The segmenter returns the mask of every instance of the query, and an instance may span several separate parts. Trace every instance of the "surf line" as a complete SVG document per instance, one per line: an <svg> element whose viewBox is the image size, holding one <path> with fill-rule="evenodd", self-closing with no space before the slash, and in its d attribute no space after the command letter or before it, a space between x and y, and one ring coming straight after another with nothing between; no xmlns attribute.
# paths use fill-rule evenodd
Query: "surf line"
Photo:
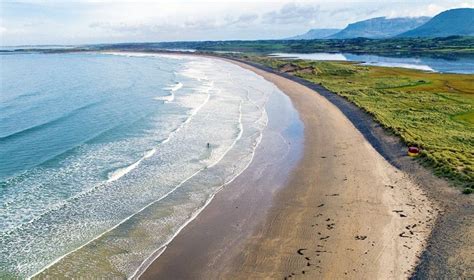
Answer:
<svg viewBox="0 0 474 280"><path fill-rule="evenodd" d="M125 175L137 167L144 160L151 157L152 156L156 153L156 149L153 149L146 152L144 156L134 163L128 166L121 168L118 169L110 173L109 178L108 177L107 183L109 183L117 180Z"/></svg>
<svg viewBox="0 0 474 280"><path fill-rule="evenodd" d="M175 97L175 92L182 88L183 86L184 85L180 82L178 82L173 86L165 87L164 89L169 91L170 93L169 95L165 96L161 96L153 98L153 99L163 101L166 103L169 103L174 101Z"/></svg>
<svg viewBox="0 0 474 280"><path fill-rule="evenodd" d="M52 262L31 276L26 279L30 279L38 275L42 272L46 270L58 262L62 259L75 252L79 250L113 230L122 224L126 222L134 216L142 212L147 208L155 203L160 201L165 198L178 189L182 185L187 181L199 173L206 168L202 168L197 171L185 179L172 189L158 199L151 202L140 209L136 212L125 218L119 222L119 223L108 229L79 247L57 258Z"/></svg>
<svg viewBox="0 0 474 280"><path fill-rule="evenodd" d="M241 99L239 106L239 120L238 118L239 126L239 131L238 135L234 140L233 142L218 160L214 163L209 166L209 168L213 167L214 166L220 162L223 158L235 145L240 138L241 140L241 138L243 134L242 113L242 103L243 101Z"/></svg>
<svg viewBox="0 0 474 280"><path fill-rule="evenodd" d="M83 248L94 241L100 238L109 232L115 229L119 226L126 222L136 215L142 212L147 208L156 203L164 199L181 187L182 185L202 171L208 169L207 165L206 167L200 169L182 181L172 189L158 199L153 201L146 205L136 212L127 217L114 226L110 228L94 238L90 240L84 244L65 254L57 258L52 262L31 276L26 279L31 279L38 275L60 261L60 260L77 251ZM228 153L228 149L224 155ZM218 161L222 160L222 156ZM196 217L198 213L197 212ZM217 163L213 164L214 165Z"/></svg>
<svg viewBox="0 0 474 280"><path fill-rule="evenodd" d="M253 160L255 156L256 151L263 138L263 132L266 126L265 126L260 133L255 145L250 159L244 168L238 173L228 181L222 184L206 201L204 205L192 214L191 218L187 220L184 224L180 226L176 232L161 246L154 251L149 257L142 262L142 263L136 270L128 279L139 279L144 272L148 269L150 265L162 255L167 248L167 247L181 231L199 215L212 201L217 194L227 185L231 183L239 176L249 167ZM226 153L229 151L227 149Z"/></svg>
<svg viewBox="0 0 474 280"><path fill-rule="evenodd" d="M134 213L122 220L117 224L98 235L84 244L61 256L57 258L47 265L31 276L27 277L28 280L40 274L67 256L79 250L113 230L119 226L127 221L134 216L140 213L147 208L153 204L160 201L168 196L179 188L187 181L199 173L203 170L207 169L209 167L205 167L200 169L190 176L185 179L172 189L168 192L156 200L153 201L146 205L138 211ZM169 141L175 133L176 133L194 117L210 99L210 91L214 83L212 81L205 90L207 94L206 99L195 109L192 112L185 122L182 123L180 127L169 135L167 139L161 143L165 143Z"/></svg>

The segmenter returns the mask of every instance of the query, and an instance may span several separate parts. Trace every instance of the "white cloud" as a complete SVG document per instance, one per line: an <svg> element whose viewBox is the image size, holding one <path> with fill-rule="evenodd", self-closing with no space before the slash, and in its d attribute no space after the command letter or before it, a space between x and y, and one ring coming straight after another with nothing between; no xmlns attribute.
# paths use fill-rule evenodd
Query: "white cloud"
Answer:
<svg viewBox="0 0 474 280"><path fill-rule="evenodd" d="M299 23L307 21L313 21L317 18L319 10L319 5L314 5L306 3L305 4L299 3L288 3L283 6L280 10L267 13L263 15L263 22L271 24L286 24Z"/></svg>
<svg viewBox="0 0 474 280"><path fill-rule="evenodd" d="M393 9L387 13L387 17L391 18L398 17L414 17L427 16L432 17L444 11L449 9L460 8L474 8L474 3L461 2L457 1L439 1L439 3L427 3L429 4L424 3L418 4L414 2L413 6L403 7L398 8L400 9Z"/></svg>
<svg viewBox="0 0 474 280"><path fill-rule="evenodd" d="M280 38L304 32L311 28L342 28L352 22L380 16L396 17L407 16L432 16L444 10L457 7L473 7L474 3L463 0L421 0L417 1L405 0L336 0L331 2L322 0L272 0L212 1L186 0L164 1L140 0L136 2L104 0L103 1L83 0L67 2L63 0L55 1L39 1L5 2L0 0L0 24L1 44L43 44L62 43L66 44L133 41L195 40Z"/></svg>

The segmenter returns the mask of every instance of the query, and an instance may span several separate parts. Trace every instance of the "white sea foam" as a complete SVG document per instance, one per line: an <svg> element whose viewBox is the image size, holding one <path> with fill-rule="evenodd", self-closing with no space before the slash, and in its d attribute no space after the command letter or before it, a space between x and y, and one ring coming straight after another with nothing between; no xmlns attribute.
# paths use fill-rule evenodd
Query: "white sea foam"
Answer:
<svg viewBox="0 0 474 280"><path fill-rule="evenodd" d="M114 226L108 229L89 241L73 250L66 253L57 258L42 268L34 274L28 278L30 279L38 275L44 271L51 267L60 261L65 257L83 248L92 242L100 238L109 232L115 229L127 221L134 216L140 213L147 208L155 203L160 201L165 198L178 189L187 181L203 170L202 168L187 178L182 181L172 189L162 196L156 200L146 205L138 211L122 220ZM111 173L107 182L112 182L117 180L134 169L145 159L152 156L156 152L155 148L144 155L141 159L127 167L119 169ZM209 93L206 99L196 110L193 110L193 112L180 127L169 135L162 143L167 143L173 136L176 133L187 123L191 120L194 115L208 102L210 97Z"/></svg>
<svg viewBox="0 0 474 280"><path fill-rule="evenodd" d="M214 193L211 194L202 207L198 208L191 216L191 217L182 224L179 228L162 246L158 248L149 255L140 265L133 273L129 278L132 279L139 279L141 276L155 260L159 258L167 248L167 247L180 232L202 212L212 201L217 194L227 185L231 183L241 174L249 167L253 160L257 148L261 142L263 137L263 128L259 135L257 139L253 149L251 153L251 157L244 167L229 180L217 188ZM268 121L266 112L265 111L261 118L264 119L264 127L266 127ZM239 138L241 135L239 132ZM221 158L219 161L223 159Z"/></svg>
<svg viewBox="0 0 474 280"><path fill-rule="evenodd" d="M177 82L175 85L163 88L166 90L169 90L170 94L166 96L162 96L156 97L153 99L164 101L168 103L171 102L173 102L175 98L175 92L182 88L183 86L184 85L180 82Z"/></svg>
<svg viewBox="0 0 474 280"><path fill-rule="evenodd" d="M172 92L173 92L177 91L183 87L183 84L180 82L178 82L173 86L167 88Z"/></svg>
<svg viewBox="0 0 474 280"><path fill-rule="evenodd" d="M156 153L156 149L152 149L148 151L139 159L139 160L128 166L121 168L118 169L114 171L109 174L107 182L109 183L115 181L119 179L134 169L137 168L142 161L152 156Z"/></svg>
<svg viewBox="0 0 474 280"><path fill-rule="evenodd" d="M173 54L157 53L149 53L131 52L99 52L103 54L122 56L133 57L157 57L170 58L178 60L182 60L191 59L188 57L186 57L182 55Z"/></svg>
<svg viewBox="0 0 474 280"><path fill-rule="evenodd" d="M233 142L227 149L220 157L216 162L208 166L210 168L214 166L220 162L224 157L235 145L241 138L244 130L242 122L242 100L239 105L239 110L238 127L238 131L239 131L237 136L234 140Z"/></svg>
<svg viewBox="0 0 474 280"><path fill-rule="evenodd" d="M102 255L117 271L121 271L126 277L135 277L161 250L152 248L163 248L193 219L203 210L222 187L232 181L248 167L261 140L263 130L267 123L264 104L275 87L254 74L247 72L236 66L210 59L193 59L185 62L186 68L178 74L197 82L186 83L187 91L175 97L174 104L188 110L180 124L169 133L166 138L131 164L109 173L107 182L77 197L58 211L51 212L44 218L44 222L55 221L46 229L35 224L26 227L24 232L35 232L29 243L28 239L22 242L38 255L55 257L37 259L33 257L18 266L19 275L36 275L49 268L57 272L73 263L79 268L84 260L80 258ZM161 209L172 204L173 213L156 220L146 220L147 215L158 209L167 213L172 209ZM134 239L134 236L122 236L129 230L143 230L154 233L146 238ZM101 250L109 244L130 253L118 255L113 255ZM56 243L55 248L39 246L44 240ZM93 244L95 254L86 253L91 247L87 244ZM71 241L81 246L67 247ZM174 201L183 194L186 200ZM77 224L67 217L76 216ZM206 142L211 142L211 148L206 148ZM168 90L179 90L176 85ZM30 264L36 261L33 270ZM75 271L66 271L73 276Z"/></svg>
<svg viewBox="0 0 474 280"><path fill-rule="evenodd" d="M165 198L172 193L188 180L206 168L202 168L182 181L172 189L156 200L148 204L137 212L129 216L118 223L114 226L108 229L86 243L75 249L57 258L32 276L33 277L52 266L65 257L89 244L122 224L151 205ZM177 133L190 122L193 118L208 102L211 96L210 92L213 88L213 81L208 81L195 90L205 95L205 99L196 107L192 110L184 122L175 130L170 133L166 139L162 141L162 145L168 143L173 137ZM150 157L156 153L156 149L152 149L145 154L142 158L130 165L123 168L120 168L110 173L107 183L112 183L138 167L139 164L145 159ZM169 89L175 91L182 87L182 84L178 84ZM194 76L188 75L191 77L201 81L202 75L199 78ZM81 193L78 197L89 194L89 190L88 192ZM189 102L184 102L189 106L191 106Z"/></svg>

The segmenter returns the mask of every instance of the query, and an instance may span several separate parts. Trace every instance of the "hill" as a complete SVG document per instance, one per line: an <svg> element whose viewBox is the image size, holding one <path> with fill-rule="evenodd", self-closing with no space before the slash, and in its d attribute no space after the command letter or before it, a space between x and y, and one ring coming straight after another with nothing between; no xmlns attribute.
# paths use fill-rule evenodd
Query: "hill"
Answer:
<svg viewBox="0 0 474 280"><path fill-rule="evenodd" d="M377 39L393 37L399 34L416 28L426 23L430 19L429 17L407 18L393 18L377 17L379 18L374 18L349 24L346 28L327 38L334 39L344 39L361 37Z"/></svg>
<svg viewBox="0 0 474 280"><path fill-rule="evenodd" d="M312 29L307 32L303 34L287 38L287 40L305 40L318 39L322 39L332 35L342 30L340 29Z"/></svg>
<svg viewBox="0 0 474 280"><path fill-rule="evenodd" d="M443 37L456 35L467 36L474 36L474 9L470 8L463 8L459 9L454 9L445 11L439 14L424 24L414 29L401 34L397 37Z"/></svg>

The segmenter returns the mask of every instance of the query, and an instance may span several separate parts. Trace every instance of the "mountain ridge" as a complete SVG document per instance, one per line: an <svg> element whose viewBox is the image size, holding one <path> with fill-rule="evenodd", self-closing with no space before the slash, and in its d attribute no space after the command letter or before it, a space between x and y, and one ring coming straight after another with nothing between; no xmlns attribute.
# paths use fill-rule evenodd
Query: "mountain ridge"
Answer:
<svg viewBox="0 0 474 280"><path fill-rule="evenodd" d="M304 40L319 39L323 39L336 33L342 30L341 29L325 28L319 29L315 28L316 29L311 29L307 32L302 34L286 38L288 40Z"/></svg>
<svg viewBox="0 0 474 280"><path fill-rule="evenodd" d="M423 17L411 18L405 17L395 18L378 17L352 23L339 32L327 37L329 39L346 39L362 37L366 38L375 39L389 38L413 29L422 25L429 21L430 17Z"/></svg>
<svg viewBox="0 0 474 280"><path fill-rule="evenodd" d="M400 34L396 37L443 37L460 35L461 36L474 36L474 9L470 8L460 8L458 9L451 9L440 13L424 24L416 28Z"/></svg>

